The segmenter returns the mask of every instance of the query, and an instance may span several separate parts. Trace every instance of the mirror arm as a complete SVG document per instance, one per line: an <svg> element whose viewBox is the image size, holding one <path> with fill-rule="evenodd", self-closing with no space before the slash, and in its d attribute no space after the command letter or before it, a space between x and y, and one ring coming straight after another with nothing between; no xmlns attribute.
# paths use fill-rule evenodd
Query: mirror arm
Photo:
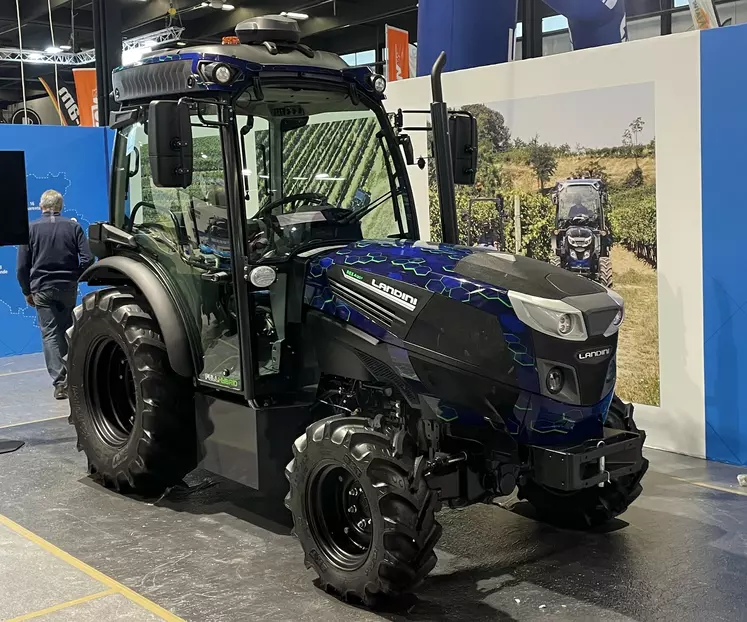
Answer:
<svg viewBox="0 0 747 622"><path fill-rule="evenodd" d="M202 110L201 105L207 103L219 107L232 108L229 104L211 101L207 102L203 101L199 101L193 98L183 97L178 100L178 104L185 104L196 111L198 117L202 125L192 124L193 127L201 127L199 126L217 128L228 127L230 123L218 121L210 121L205 118Z"/></svg>

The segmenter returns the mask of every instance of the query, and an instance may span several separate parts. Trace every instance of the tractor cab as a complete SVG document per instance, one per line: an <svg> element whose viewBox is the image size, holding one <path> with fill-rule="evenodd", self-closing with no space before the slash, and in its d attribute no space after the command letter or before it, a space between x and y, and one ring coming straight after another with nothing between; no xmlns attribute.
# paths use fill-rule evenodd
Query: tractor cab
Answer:
<svg viewBox="0 0 747 622"><path fill-rule="evenodd" d="M552 238L553 253L551 257L551 263L584 275L600 282L609 288L612 283L612 273L609 255L612 239L606 222L607 196L606 184L601 179L587 179L569 179L558 183L552 190L552 197L556 212L555 227Z"/></svg>
<svg viewBox="0 0 747 622"><path fill-rule="evenodd" d="M320 247L342 245L364 239L418 240L412 193L400 145L404 138L392 124L382 104L386 81L366 68L351 68L335 54L315 51L300 43L297 23L289 19L276 17L251 20L237 27L238 44L209 45L158 54L114 73L114 97L123 107L112 116L117 135L114 157L115 169L109 225L96 229L104 235L113 227L132 237L124 247L110 238L94 240L100 256L126 253L128 248L148 249L147 257L164 276L187 317L190 359L182 364L198 371L198 383L250 397L288 391L304 373L288 354L301 346L285 330L300 319L303 283L301 267Z"/></svg>
<svg viewBox="0 0 747 622"><path fill-rule="evenodd" d="M556 228L566 228L573 225L588 225L603 228L604 224L604 206L606 202L606 187L601 180L591 179L580 179L578 180L568 180L557 184L553 192L553 199L556 209Z"/></svg>

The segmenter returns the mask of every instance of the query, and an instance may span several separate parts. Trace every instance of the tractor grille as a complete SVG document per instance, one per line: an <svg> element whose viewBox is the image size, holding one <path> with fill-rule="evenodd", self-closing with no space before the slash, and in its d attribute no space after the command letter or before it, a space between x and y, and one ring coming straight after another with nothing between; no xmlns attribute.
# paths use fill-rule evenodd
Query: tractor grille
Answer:
<svg viewBox="0 0 747 622"><path fill-rule="evenodd" d="M589 312L586 317L589 334L593 336L603 334L611 324L616 316L619 309L615 308L616 309L607 309Z"/></svg>
<svg viewBox="0 0 747 622"><path fill-rule="evenodd" d="M406 321L390 310L372 301L363 295L356 292L336 280L330 279L329 284L333 294L343 302L358 311L371 320L376 322L387 328L391 328L395 322L406 324Z"/></svg>

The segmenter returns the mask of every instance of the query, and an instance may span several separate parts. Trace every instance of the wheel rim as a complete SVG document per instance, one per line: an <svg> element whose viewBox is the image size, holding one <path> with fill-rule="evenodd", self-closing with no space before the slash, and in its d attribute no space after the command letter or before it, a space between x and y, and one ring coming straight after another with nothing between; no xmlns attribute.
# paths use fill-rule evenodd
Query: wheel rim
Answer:
<svg viewBox="0 0 747 622"><path fill-rule="evenodd" d="M87 382L89 407L94 425L100 437L110 446L119 448L125 446L134 428L137 400L134 379L128 359L122 347L114 339L104 338L96 341L87 360Z"/></svg>
<svg viewBox="0 0 747 622"><path fill-rule="evenodd" d="M319 469L311 480L307 505L307 514L313 537L328 559L339 568L350 571L358 568L364 564L371 549L373 531L369 502L359 481L345 468L335 465L329 465Z"/></svg>

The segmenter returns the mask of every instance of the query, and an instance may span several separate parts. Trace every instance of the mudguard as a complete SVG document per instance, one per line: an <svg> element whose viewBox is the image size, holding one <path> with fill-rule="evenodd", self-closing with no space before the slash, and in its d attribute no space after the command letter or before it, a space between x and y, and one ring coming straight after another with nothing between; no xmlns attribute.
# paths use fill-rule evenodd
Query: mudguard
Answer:
<svg viewBox="0 0 747 622"><path fill-rule="evenodd" d="M93 286L118 284L125 280L134 284L147 300L151 307L161 329L172 369L181 376L191 378L195 376L195 368L186 328L177 307L159 277L146 265L129 257L115 256L102 259L85 271L79 280Z"/></svg>

